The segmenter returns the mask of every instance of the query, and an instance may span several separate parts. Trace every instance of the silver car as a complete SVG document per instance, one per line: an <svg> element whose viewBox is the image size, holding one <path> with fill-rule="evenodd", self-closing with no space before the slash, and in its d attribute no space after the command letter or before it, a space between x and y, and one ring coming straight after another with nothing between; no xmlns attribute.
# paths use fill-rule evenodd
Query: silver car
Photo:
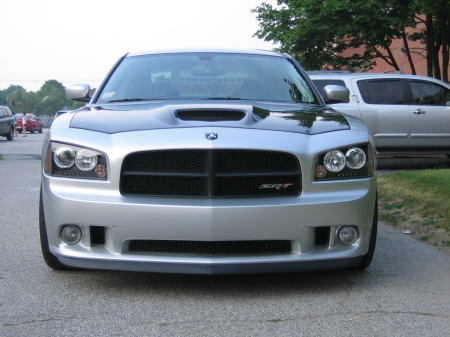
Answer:
<svg viewBox="0 0 450 337"><path fill-rule="evenodd" d="M435 79L421 76L400 74L350 73L328 72L313 72L309 75L323 96L326 87L332 85L345 86L349 92L349 99L342 102L331 100L327 102L335 109L341 112L353 115L363 120L371 131L377 152L381 154L447 154L450 158L450 85Z"/></svg>
<svg viewBox="0 0 450 337"><path fill-rule="evenodd" d="M44 260L52 269L83 268L155 272L212 274L278 272L344 268L366 268L371 262L375 250L377 227L377 202L374 151L369 132L361 120L335 112L327 107L300 65L290 56L274 52L233 50L178 50L127 54L119 60L93 97L89 97L91 89L86 83L66 88L67 98L89 102L84 108L57 117L48 133L43 147L42 184L40 203L40 235ZM331 90L330 96L342 95Z"/></svg>

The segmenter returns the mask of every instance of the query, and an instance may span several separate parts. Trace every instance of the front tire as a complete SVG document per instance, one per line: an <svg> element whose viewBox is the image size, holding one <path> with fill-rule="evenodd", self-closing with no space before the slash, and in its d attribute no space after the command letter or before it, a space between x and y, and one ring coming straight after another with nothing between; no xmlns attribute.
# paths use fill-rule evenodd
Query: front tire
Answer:
<svg viewBox="0 0 450 337"><path fill-rule="evenodd" d="M42 186L41 188L39 206L39 221L40 237L42 254L45 262L47 266L55 270L65 270L70 269L64 265L57 259L55 255L52 254L49 248L47 232L45 218L43 202L42 193Z"/></svg>
<svg viewBox="0 0 450 337"><path fill-rule="evenodd" d="M14 130L12 127L9 133L6 137L8 141L12 141L14 137Z"/></svg>
<svg viewBox="0 0 450 337"><path fill-rule="evenodd" d="M363 270L367 268L371 263L374 255L376 243L377 236L378 218L378 199L376 199L373 220L371 233L368 252L364 255L363 256L361 260L353 269L359 270Z"/></svg>

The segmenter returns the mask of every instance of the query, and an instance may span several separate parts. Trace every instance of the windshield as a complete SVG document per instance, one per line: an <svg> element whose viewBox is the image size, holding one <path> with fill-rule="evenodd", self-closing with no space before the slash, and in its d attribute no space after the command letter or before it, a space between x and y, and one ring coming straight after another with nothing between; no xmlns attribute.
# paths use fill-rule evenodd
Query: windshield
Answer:
<svg viewBox="0 0 450 337"><path fill-rule="evenodd" d="M23 120L23 114L16 114L16 118L21 120L22 118ZM28 114L26 114L26 118L28 119L32 119L33 116Z"/></svg>
<svg viewBox="0 0 450 337"><path fill-rule="evenodd" d="M283 57L224 53L182 53L178 54L162 54L130 57L125 59L115 71L98 97L97 103L149 100L198 99L245 100L260 100L320 104L308 84L291 61Z"/></svg>

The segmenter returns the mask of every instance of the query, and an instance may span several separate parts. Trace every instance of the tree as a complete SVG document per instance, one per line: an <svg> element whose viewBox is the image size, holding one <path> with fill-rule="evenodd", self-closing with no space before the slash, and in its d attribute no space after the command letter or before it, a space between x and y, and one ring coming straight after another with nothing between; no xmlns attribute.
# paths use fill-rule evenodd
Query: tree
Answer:
<svg viewBox="0 0 450 337"><path fill-rule="evenodd" d="M405 46L405 51L408 57L413 75L415 70L408 44L409 39L413 38L407 34L407 27L414 27L418 24L417 15L424 11L429 3L436 0L356 0L352 1L344 0L278 0L278 7L274 8L268 4L264 3L253 10L257 15L257 19L260 23L260 28L255 35L268 41L279 43L279 50L295 54L307 69L338 69L359 68L367 70L371 69L376 58L380 58L397 70L399 68L391 49L393 39L403 39ZM441 5L440 10L450 7L448 0L438 0ZM355 50L352 56L343 57L342 52ZM446 20L442 18L433 20L433 26ZM427 39L425 33L414 38ZM445 44L443 40L439 37L440 44ZM447 40L447 56L448 60L448 38ZM448 21L448 13L446 19Z"/></svg>
<svg viewBox="0 0 450 337"><path fill-rule="evenodd" d="M8 99L8 97L11 93L15 92L26 91L22 86L18 85L10 85L7 89L0 91L0 105L8 105L10 108L11 110L12 106L12 98Z"/></svg>
<svg viewBox="0 0 450 337"><path fill-rule="evenodd" d="M34 106L36 97L35 98L35 93L31 92L27 92L22 86L12 85L5 91L6 102L12 111L19 113L25 112L29 112L32 106Z"/></svg>
<svg viewBox="0 0 450 337"><path fill-rule="evenodd" d="M6 90L0 90L0 105L8 105L12 111L19 113L26 112L32 113L38 116L48 115L52 115L59 110L65 109L74 110L86 104L82 102L76 102L66 99L65 94L65 89L63 85L55 80L47 80L44 84L37 92L27 92L21 85L10 85Z"/></svg>
<svg viewBox="0 0 450 337"><path fill-rule="evenodd" d="M418 15L415 16L416 22L424 27L421 32L412 36L411 39L421 39L426 46L427 70L428 76L437 78L449 83L448 75L450 48L450 1L446 0L419 0L414 2L415 10ZM441 57L439 60L439 54Z"/></svg>
<svg viewBox="0 0 450 337"><path fill-rule="evenodd" d="M63 85L59 82L55 80L49 80L44 83L44 85L36 92L37 100L36 104L33 109L35 114L40 115L53 115L57 111L70 106L72 102L65 97L65 89Z"/></svg>

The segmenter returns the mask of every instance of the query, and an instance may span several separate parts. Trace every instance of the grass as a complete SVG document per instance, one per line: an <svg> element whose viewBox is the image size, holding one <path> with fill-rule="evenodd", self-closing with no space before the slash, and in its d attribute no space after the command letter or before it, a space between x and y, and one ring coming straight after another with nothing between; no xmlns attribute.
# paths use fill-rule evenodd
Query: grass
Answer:
<svg viewBox="0 0 450 337"><path fill-rule="evenodd" d="M406 229L411 231L413 236L416 238L450 253L450 169L435 169L433 170L402 172L383 175L378 177L378 181L380 220L401 230Z"/></svg>

